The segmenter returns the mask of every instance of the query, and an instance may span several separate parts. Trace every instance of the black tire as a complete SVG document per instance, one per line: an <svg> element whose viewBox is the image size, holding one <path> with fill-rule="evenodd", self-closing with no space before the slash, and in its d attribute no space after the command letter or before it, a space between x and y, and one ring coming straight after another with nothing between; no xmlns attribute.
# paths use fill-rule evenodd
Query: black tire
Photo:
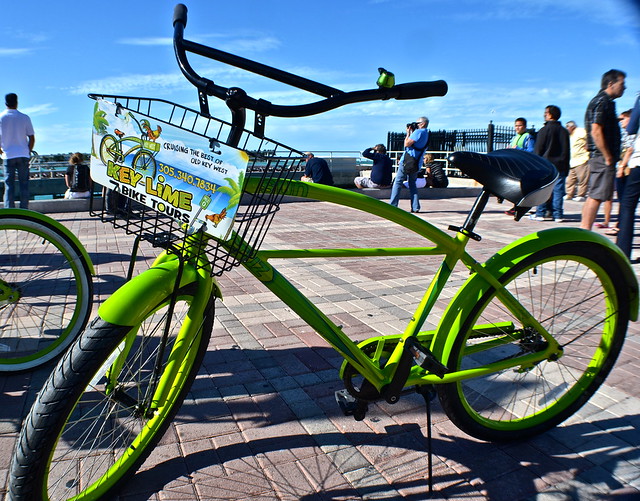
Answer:
<svg viewBox="0 0 640 501"><path fill-rule="evenodd" d="M10 496L11 500L68 499L89 500L104 499L112 495L141 465L162 437L181 405L197 373L208 347L214 316L213 299L209 301L202 323L191 325L191 332L197 332L185 346L189 355L173 358L179 361L179 375L170 379L166 370L167 359L176 347L176 334L187 322L193 291L188 286L179 292L167 344L162 359L160 382L175 385L165 402L150 404L150 380L158 354L159 339L162 335L169 306L169 298L146 315L139 328L116 326L97 318L60 361L51 375L26 419L14 453L10 470ZM124 348L128 356L116 370L118 355ZM107 378L117 383L109 390Z"/></svg>
<svg viewBox="0 0 640 501"><path fill-rule="evenodd" d="M535 253L508 270L500 279L511 293L555 339L562 348L559 355L535 364L509 368L498 372L437 387L442 406L449 418L464 432L481 440L500 441L524 439L548 430L571 416L591 397L608 375L622 347L629 320L629 292L619 266L608 250L599 244L581 242L577 244L559 244ZM451 370L469 369L542 350L547 346L545 340L531 327L524 327L495 296L495 290L491 289L482 296L462 324L460 332L454 342L448 366ZM474 326L495 326L502 323L493 333L474 331ZM479 344L495 341L494 346L479 349Z"/></svg>

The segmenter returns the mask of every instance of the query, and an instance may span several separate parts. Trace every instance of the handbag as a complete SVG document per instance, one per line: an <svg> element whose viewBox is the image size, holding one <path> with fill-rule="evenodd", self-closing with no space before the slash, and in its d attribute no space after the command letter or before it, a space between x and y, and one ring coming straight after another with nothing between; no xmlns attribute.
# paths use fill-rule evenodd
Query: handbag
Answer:
<svg viewBox="0 0 640 501"><path fill-rule="evenodd" d="M411 174L415 173L419 170L418 161L415 157L411 156L407 151L404 156L403 163L403 170L405 174Z"/></svg>

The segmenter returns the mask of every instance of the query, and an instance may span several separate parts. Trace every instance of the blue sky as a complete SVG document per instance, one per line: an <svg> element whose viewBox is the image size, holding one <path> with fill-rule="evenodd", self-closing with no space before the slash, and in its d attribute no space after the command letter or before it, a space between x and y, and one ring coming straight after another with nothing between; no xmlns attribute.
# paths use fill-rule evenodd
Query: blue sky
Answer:
<svg viewBox="0 0 640 501"><path fill-rule="evenodd" d="M616 102L619 111L630 108L640 87L640 2L636 0L534 0L530 1L480 0L325 0L316 2L252 0L186 0L189 11L187 38L281 68L344 90L373 88L381 65L395 73L397 82L443 79L450 84L447 97L413 101L394 101L358 104L306 119L267 119L267 136L301 150L358 150L386 140L387 131L402 131L406 123L427 114L433 129L485 128L491 119L495 124L510 125L521 115L539 129L546 104L560 105L564 121L572 119L582 124L587 102L598 92L601 74L612 67L628 72L627 93ZM162 98L197 108L196 92L177 69L171 44L173 1L110 0L18 1L2 0L3 21L0 25L0 93L17 92L22 110L31 116L36 132L36 149L42 154L89 150L92 102L85 94L92 92ZM283 105L313 101L316 97L219 64L198 59L193 62L199 72L222 86L239 86L252 95ZM222 103L211 101L213 113L226 120L229 114Z"/></svg>

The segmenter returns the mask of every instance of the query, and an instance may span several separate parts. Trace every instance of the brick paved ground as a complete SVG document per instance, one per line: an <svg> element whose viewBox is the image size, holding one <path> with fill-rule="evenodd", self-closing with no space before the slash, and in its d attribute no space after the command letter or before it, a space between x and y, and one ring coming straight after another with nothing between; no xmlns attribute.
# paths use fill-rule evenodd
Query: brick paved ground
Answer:
<svg viewBox="0 0 640 501"><path fill-rule="evenodd" d="M330 348L283 304L242 270L233 270L220 279L225 299L218 307L217 320L209 353L188 399L161 444L121 494L120 500L276 500L427 499L425 439L427 421L421 396L409 395L395 405L373 405L362 423L342 415L334 401L333 391L342 388L336 371L341 361ZM444 415L437 401L433 403L434 469L434 499L495 500L621 500L640 499L640 389L636 381L640 370L640 329L636 323L630 329L622 355L603 387L578 414L556 429L527 443L500 445L481 442L458 431ZM304 260L282 264L286 274L354 339L402 331L430 276L429 259L388 258L366 260ZM375 245L400 246L417 244L413 236L381 220L321 203L285 203L266 241L267 246L296 245L303 247ZM97 268L96 302L104 300L122 280L132 240L80 212L56 216L78 234L88 249ZM45 368L34 373L4 377L0 381L0 494L5 486L11 451L22 420L48 372ZM556 223L515 222L503 214L505 208L492 201L477 230L483 237L482 242L469 244L470 253L481 261L517 237ZM462 222L473 198L424 200L422 216L442 228ZM566 202L568 226L578 226L580 203ZM453 275L452 285L459 285L468 275L462 268ZM143 268L154 252L144 251L141 260Z"/></svg>

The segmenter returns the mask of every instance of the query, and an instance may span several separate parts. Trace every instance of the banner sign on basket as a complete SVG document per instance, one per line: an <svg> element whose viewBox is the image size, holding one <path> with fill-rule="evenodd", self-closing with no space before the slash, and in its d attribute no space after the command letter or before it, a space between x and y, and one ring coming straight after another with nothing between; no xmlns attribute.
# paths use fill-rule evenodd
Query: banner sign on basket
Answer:
<svg viewBox="0 0 640 501"><path fill-rule="evenodd" d="M190 233L204 228L207 234L223 239L228 236L240 201L249 157L245 152L167 124L155 122L153 118L128 110L103 99L98 99L95 106L93 124L93 144L91 162L91 177L95 181L157 211L167 215L186 225Z"/></svg>

